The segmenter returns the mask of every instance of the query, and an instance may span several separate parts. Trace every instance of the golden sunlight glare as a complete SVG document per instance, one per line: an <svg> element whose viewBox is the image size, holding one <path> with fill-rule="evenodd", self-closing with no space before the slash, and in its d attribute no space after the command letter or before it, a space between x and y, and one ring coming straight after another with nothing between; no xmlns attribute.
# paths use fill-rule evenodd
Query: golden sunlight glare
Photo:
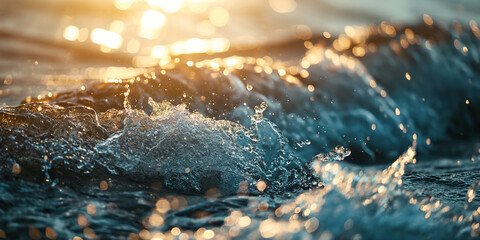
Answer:
<svg viewBox="0 0 480 240"><path fill-rule="evenodd" d="M164 25L165 21L165 15L160 12L153 10L148 10L142 15L141 24L143 28L150 29L158 29L162 27Z"/></svg>
<svg viewBox="0 0 480 240"><path fill-rule="evenodd" d="M63 33L63 37L67 40L71 41L75 41L78 38L79 34L79 28L75 26L71 25L66 28L65 29Z"/></svg>
<svg viewBox="0 0 480 240"><path fill-rule="evenodd" d="M171 13L178 11L181 7L183 3L183 0L147 0L148 4L153 7L158 7L162 9L163 11Z"/></svg>
<svg viewBox="0 0 480 240"><path fill-rule="evenodd" d="M97 44L102 45L111 49L117 49L121 47L122 43L122 37L118 34L114 32L109 31L99 28L97 28L93 30L91 34L91 41Z"/></svg>

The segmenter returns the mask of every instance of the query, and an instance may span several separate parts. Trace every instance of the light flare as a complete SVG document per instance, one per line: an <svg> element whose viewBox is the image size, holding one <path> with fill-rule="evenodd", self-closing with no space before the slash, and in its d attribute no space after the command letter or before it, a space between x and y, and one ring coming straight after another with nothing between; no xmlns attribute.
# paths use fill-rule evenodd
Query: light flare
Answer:
<svg viewBox="0 0 480 240"><path fill-rule="evenodd" d="M98 44L107 47L111 49L117 49L121 47L123 41L122 37L118 34L114 32L109 31L99 28L97 28L92 31L91 36L91 40L96 44Z"/></svg>
<svg viewBox="0 0 480 240"><path fill-rule="evenodd" d="M122 10L126 10L130 8L135 0L115 0L114 5L117 9Z"/></svg>
<svg viewBox="0 0 480 240"><path fill-rule="evenodd" d="M71 25L67 27L66 27L63 33L64 40L65 39L70 41L74 41L78 39L79 33L79 28L75 26Z"/></svg>
<svg viewBox="0 0 480 240"><path fill-rule="evenodd" d="M165 15L158 11L152 10L147 10L142 16L141 21L141 25L143 28L150 29L158 29L162 27L164 25L165 21Z"/></svg>
<svg viewBox="0 0 480 240"><path fill-rule="evenodd" d="M287 13L292 12L296 9L297 5L296 1L294 0L269 0L270 7L276 12L279 13Z"/></svg>
<svg viewBox="0 0 480 240"><path fill-rule="evenodd" d="M147 2L150 6L155 7L161 8L164 11L169 13L173 13L178 11L182 6L183 2L183 0L147 0Z"/></svg>

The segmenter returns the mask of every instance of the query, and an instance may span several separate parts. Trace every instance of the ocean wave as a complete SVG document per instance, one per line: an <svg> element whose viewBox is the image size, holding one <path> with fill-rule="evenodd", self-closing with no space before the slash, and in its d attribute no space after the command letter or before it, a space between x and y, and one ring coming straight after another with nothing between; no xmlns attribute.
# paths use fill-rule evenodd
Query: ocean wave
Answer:
<svg viewBox="0 0 480 240"><path fill-rule="evenodd" d="M150 97L157 101L168 101L174 104L184 103L192 111L197 111L211 118L228 120L246 126L250 126L250 116L254 114L253 107L265 101L269 106L264 115L276 124L289 141L288 149L292 149L305 162L319 152L325 152L337 145L345 146L353 150L349 161L360 163L390 162L412 143L414 133L418 139L419 154L434 152L440 149L432 147L458 138L472 138L479 132L478 123L480 119L478 108L479 72L479 40L473 32L433 26L394 27L389 24L381 27L362 28L358 36L349 37L343 36L335 40L323 39L318 44L309 46L307 53L298 61L288 61L274 60L269 57L254 57L236 56L210 59L193 62L179 59L153 71L130 79L109 79L89 85L85 90L57 93L52 97L46 97L41 100L64 106L75 105L89 106L98 112L123 108L123 93L129 88L132 107L149 113L151 109L147 102ZM334 50L335 41L348 41L350 47L341 51ZM371 49L365 56L355 57L352 52L364 51ZM389 29L395 33L387 32L383 28Z"/></svg>
<svg viewBox="0 0 480 240"><path fill-rule="evenodd" d="M258 107L250 128L229 121L209 119L198 113L190 113L183 104L175 106L168 102L157 103L150 98L149 103L152 108L150 116L141 110L131 109L130 104L126 99L124 110L111 110L98 114L91 108L78 106L64 107L43 103L26 104L18 107L7 107L0 110L2 115L1 142L4 150L1 155L4 175L10 175L11 166L17 166L19 175L29 178L43 178L47 181L66 182L73 180L114 178L143 183L159 182L169 189L187 193L204 192L215 187L223 194L233 194L239 191L239 184L245 193L259 193L266 189L257 190L256 185L260 180L270 187L265 191L282 191L316 186L313 175L299 159L284 149L287 140L281 135L275 124L263 118L262 112L268 107L264 104Z"/></svg>

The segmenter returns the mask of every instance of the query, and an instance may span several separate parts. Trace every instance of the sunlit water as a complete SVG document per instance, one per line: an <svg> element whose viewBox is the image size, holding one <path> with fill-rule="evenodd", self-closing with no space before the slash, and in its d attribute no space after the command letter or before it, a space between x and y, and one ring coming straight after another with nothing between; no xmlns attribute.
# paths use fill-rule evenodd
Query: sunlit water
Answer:
<svg viewBox="0 0 480 240"><path fill-rule="evenodd" d="M255 28L260 38L244 47L241 31L222 29L222 16L209 19L218 31L202 40L189 35L192 31L207 35L208 23L193 31L186 29L170 39L155 41L156 29L163 29L161 11L167 21L183 17L186 5L152 6L156 1L148 2L156 12L140 11L138 20L147 31L114 35L115 26L107 30L96 25L88 29L91 38L80 41L82 27L70 22L58 27L50 21L47 27L56 28L60 42L47 31L38 38L45 42L14 43L20 50L11 51L12 63L18 63L6 77L0 90L6 106L0 108L0 238L19 239L241 239L475 239L480 236L480 202L476 196L480 182L480 145L478 139L480 116L480 31L471 14L477 5L465 1L460 22L438 21L426 14L420 19L391 17L402 24L380 22L368 27L370 17L359 15L341 18L364 26L331 26L328 33L297 12L308 11L304 5L293 6L270 1L266 6L277 12L294 13L289 21L305 22L281 34L272 30L284 23L272 21L265 29ZM10 31L11 22L4 21L3 42L33 33L23 29ZM230 2L215 13L224 16L221 9L228 10L231 20L243 15ZM133 1L115 1L116 11L136 11ZM348 13L348 4L311 3L307 6L322 6ZM138 34L140 38L136 52L126 38ZM457 14L440 3L439 9L446 17ZM383 20L389 15L371 8L370 13ZM28 5L42 15L46 10L25 0ZM62 63L66 51L75 55L68 64ZM37 49L38 45L49 45L60 52ZM261 39L273 33L279 34L277 40ZM3 69L8 69L8 57L2 57ZM83 49L81 43L88 42L96 47ZM91 11L79 9L80 16ZM30 60L24 63L23 53Z"/></svg>

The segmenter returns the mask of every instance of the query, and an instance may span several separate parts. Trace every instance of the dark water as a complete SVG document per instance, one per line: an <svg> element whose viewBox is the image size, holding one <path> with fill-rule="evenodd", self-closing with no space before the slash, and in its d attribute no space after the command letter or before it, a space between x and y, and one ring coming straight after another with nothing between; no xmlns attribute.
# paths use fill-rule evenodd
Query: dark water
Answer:
<svg viewBox="0 0 480 240"><path fill-rule="evenodd" d="M384 23L370 27L362 27L349 37L313 37L312 42L294 41L280 46L264 46L270 53L263 58L254 51L230 51L218 56L184 57L131 78L90 81L84 88L68 91L56 91L48 96L26 97L21 105L0 107L0 238L17 239L224 239L232 238L331 239L474 239L479 237L480 201L475 197L480 179L480 126L480 32L476 26L454 23L448 26L425 24L399 26Z"/></svg>

